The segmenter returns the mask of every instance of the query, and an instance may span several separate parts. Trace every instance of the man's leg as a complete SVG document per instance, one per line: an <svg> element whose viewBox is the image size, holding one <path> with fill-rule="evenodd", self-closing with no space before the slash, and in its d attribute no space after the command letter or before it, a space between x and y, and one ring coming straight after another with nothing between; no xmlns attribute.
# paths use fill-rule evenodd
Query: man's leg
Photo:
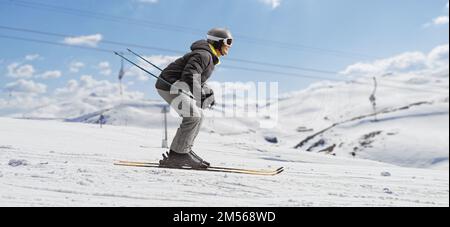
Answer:
<svg viewBox="0 0 450 227"><path fill-rule="evenodd" d="M183 118L182 122L172 142L171 146L171 150L181 154L185 154L190 152L196 138L199 133L203 120L204 116L201 109L196 106L196 102L189 97L183 94L171 94L167 91L158 90L158 92L162 98L174 108L178 114L180 114ZM179 105L180 101L184 107Z"/></svg>

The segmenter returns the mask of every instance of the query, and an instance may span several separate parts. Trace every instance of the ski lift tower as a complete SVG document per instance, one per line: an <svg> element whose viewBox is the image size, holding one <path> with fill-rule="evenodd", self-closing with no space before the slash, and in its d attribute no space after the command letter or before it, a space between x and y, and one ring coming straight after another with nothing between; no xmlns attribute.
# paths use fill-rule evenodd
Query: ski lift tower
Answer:
<svg viewBox="0 0 450 227"><path fill-rule="evenodd" d="M168 140L167 123L167 114L169 111L169 109L167 105L165 105L162 110L162 112L164 115L164 137L162 141L162 148L166 148L165 149L169 148L168 145Z"/></svg>
<svg viewBox="0 0 450 227"><path fill-rule="evenodd" d="M13 93L12 88L9 88L8 91L8 99L7 104L9 105L11 101L12 97L12 91Z"/></svg>
<svg viewBox="0 0 450 227"><path fill-rule="evenodd" d="M374 122L376 122L378 121L377 114L377 110L376 95L378 84L376 77L373 77L374 85L374 89L372 93L372 94L369 99L372 105L374 113Z"/></svg>
<svg viewBox="0 0 450 227"><path fill-rule="evenodd" d="M122 99L123 97L123 91L122 84L122 80L125 74L124 66L124 62L122 58L121 61L121 66L118 77L119 81L120 91L120 95Z"/></svg>

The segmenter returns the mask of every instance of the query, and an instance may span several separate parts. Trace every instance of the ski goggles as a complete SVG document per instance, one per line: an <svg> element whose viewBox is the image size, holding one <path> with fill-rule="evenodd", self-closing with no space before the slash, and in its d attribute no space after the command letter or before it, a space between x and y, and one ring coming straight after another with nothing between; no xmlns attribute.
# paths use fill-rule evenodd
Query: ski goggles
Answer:
<svg viewBox="0 0 450 227"><path fill-rule="evenodd" d="M227 46L232 46L233 42L233 39L232 38L228 38L223 40L224 44L229 45Z"/></svg>
<svg viewBox="0 0 450 227"><path fill-rule="evenodd" d="M233 42L233 38L227 38L225 39L213 36L208 35L207 38L207 39L215 41L222 42L227 45L230 46L232 46Z"/></svg>

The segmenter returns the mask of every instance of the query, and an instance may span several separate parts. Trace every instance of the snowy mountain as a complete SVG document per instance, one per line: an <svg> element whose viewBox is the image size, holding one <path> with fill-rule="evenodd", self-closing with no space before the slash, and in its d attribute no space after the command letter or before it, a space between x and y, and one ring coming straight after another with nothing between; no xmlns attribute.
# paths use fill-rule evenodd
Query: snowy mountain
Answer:
<svg viewBox="0 0 450 227"><path fill-rule="evenodd" d="M265 120L264 116L252 118L239 117L217 117L214 111L206 111L208 116L204 124L203 131L216 133L220 135L232 135L237 136L248 134L263 146L269 145L276 140L275 146L289 149L295 147L301 152L316 152L328 155L362 158L408 167L448 169L448 131L449 104L448 99L448 73L432 76L409 75L405 74L387 75L378 78L376 96L376 109L374 110L369 98L374 88L373 78L360 78L347 82L319 82L302 91L283 95L279 101L278 122L275 128L263 129L259 127L259 122ZM161 111L165 105L163 101L141 100L127 100L113 99L109 102L106 97L91 96L71 103L66 102L53 104L27 112L22 117L29 119L61 119L68 122L98 123L101 115L105 117L106 125L129 126L162 130L164 117ZM168 114L168 125L173 131L181 121L176 114ZM322 133L318 133L332 126L336 126ZM218 103L225 101L218 97ZM370 116L377 112L376 116ZM316 134L313 138L308 138Z"/></svg>
<svg viewBox="0 0 450 227"><path fill-rule="evenodd" d="M403 70L408 64L395 58L389 60L401 66L401 70L375 74L376 84L372 76L360 76L346 82L319 82L304 90L282 95L278 100L278 116L261 115L254 117L219 117L221 111L233 109L234 105L228 105L223 109L209 110L200 136L194 148L198 154L215 165L251 168L285 167L285 172L277 177L252 177L239 175L152 169L140 169L112 166L113 160L158 161L165 150L160 146L163 137L164 101L146 100L137 94L127 95L123 98L117 97L117 87L93 93L87 90L72 96L69 89L62 91L63 98L48 101L46 105L25 109L3 111L0 120L0 206L13 205L54 206L207 206L219 204L226 206L449 206L449 95L448 44L446 62L439 67L427 67L417 70ZM169 142L174 135L180 119L176 115L168 114ZM274 128L260 128L260 123L269 120L278 122ZM346 72L372 68L365 65L357 64L348 68ZM98 125L100 116L104 117L106 125L102 129ZM391 67L385 62L374 62L386 68ZM218 96L218 104L229 103ZM102 83L91 82L100 88ZM237 111L245 111L237 105ZM86 82L93 79L85 77ZM429 58L436 55L431 52Z"/></svg>
<svg viewBox="0 0 450 227"><path fill-rule="evenodd" d="M404 166L426 168L441 168L448 169L448 118L449 114L448 91L448 75L445 81L436 80L421 88L413 86L406 88L399 78L379 80L387 84L380 83L377 92L377 116L370 116L375 112L369 100L373 87L369 78L341 84L324 84L315 86L305 91L296 94L280 102L280 126L276 131L284 136L288 141L299 149L314 152L321 152L346 157L353 156ZM301 127L314 130L311 132L298 132L293 141L292 136ZM330 129L308 140L306 138L328 128Z"/></svg>

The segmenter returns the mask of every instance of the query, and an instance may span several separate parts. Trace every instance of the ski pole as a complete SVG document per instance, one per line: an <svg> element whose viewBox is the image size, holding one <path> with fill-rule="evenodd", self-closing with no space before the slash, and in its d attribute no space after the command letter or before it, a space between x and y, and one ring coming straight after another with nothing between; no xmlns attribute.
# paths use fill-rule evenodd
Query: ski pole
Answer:
<svg viewBox="0 0 450 227"><path fill-rule="evenodd" d="M154 67L161 71L163 71L161 68L151 62L144 58L140 55L136 53L130 49L127 49L127 50L139 58L143 60Z"/></svg>
<svg viewBox="0 0 450 227"><path fill-rule="evenodd" d="M164 71L161 68L149 61L143 57L139 54L136 53L130 49L127 48L128 51L131 52L131 53L139 58L144 61L151 65L157 69L161 71ZM213 109L215 108L210 108Z"/></svg>
<svg viewBox="0 0 450 227"><path fill-rule="evenodd" d="M195 100L195 97L194 97L190 94L179 88L171 84L162 78L159 77L150 72L144 68L135 63L127 58L123 56L123 55L116 52L114 52L116 55L122 58L131 64L137 67L148 74L152 76L158 80L160 80L168 85L172 87L174 87L180 92L186 95L192 99ZM148 62L149 63L148 61L143 58L139 56L142 59ZM160 68L155 66L157 68L161 70L162 71Z"/></svg>

